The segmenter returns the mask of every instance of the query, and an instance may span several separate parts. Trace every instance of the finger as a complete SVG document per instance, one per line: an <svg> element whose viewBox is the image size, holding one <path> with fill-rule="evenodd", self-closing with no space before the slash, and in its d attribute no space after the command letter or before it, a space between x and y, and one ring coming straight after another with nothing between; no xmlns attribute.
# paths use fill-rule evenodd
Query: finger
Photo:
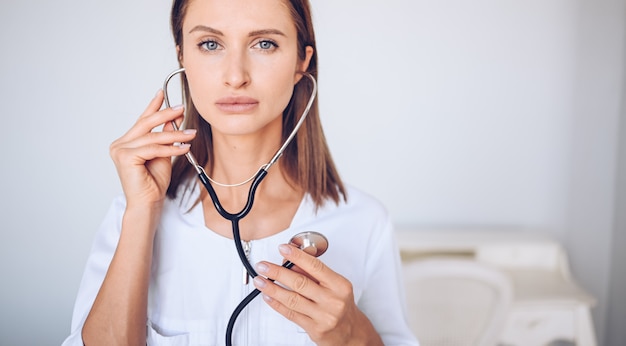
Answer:
<svg viewBox="0 0 626 346"><path fill-rule="evenodd" d="M314 311L315 303L309 299L295 291L289 290L261 276L257 276L253 281L255 286L264 294L279 302L291 310L302 313L306 313L310 311Z"/></svg>
<svg viewBox="0 0 626 346"><path fill-rule="evenodd" d="M292 290L312 300L315 300L311 297L317 297L321 296L320 290L322 289L317 283L304 274L296 272L281 266L267 262L259 262L255 267L258 273L263 275L282 284Z"/></svg>
<svg viewBox="0 0 626 346"><path fill-rule="evenodd" d="M152 144L133 148L118 148L111 153L113 159L118 162L126 162L131 164L142 165L149 161L159 158L163 158L177 156L186 154L189 150L190 146L189 144L173 145L165 145Z"/></svg>
<svg viewBox="0 0 626 346"><path fill-rule="evenodd" d="M315 283L319 284L319 281L314 278L305 271L296 265L294 265L289 269L292 270L294 272L299 273L306 276L310 279L314 281Z"/></svg>
<svg viewBox="0 0 626 346"><path fill-rule="evenodd" d="M180 121L184 115L184 106L180 105L174 107L166 108L148 115L140 117L136 123L137 124L148 127L147 129L151 130L158 126L171 123L173 121Z"/></svg>
<svg viewBox="0 0 626 346"><path fill-rule="evenodd" d="M164 132L150 132L140 137L136 138L120 143L119 146L125 148L136 148L152 144L165 145L178 145L178 143L189 142L196 136L196 129L187 129L189 130Z"/></svg>
<svg viewBox="0 0 626 346"><path fill-rule="evenodd" d="M160 110L162 103L163 105L164 94L162 89L159 89L144 111L139 118L147 116L156 112Z"/></svg>
<svg viewBox="0 0 626 346"><path fill-rule="evenodd" d="M327 286L335 280L342 277L326 266L320 259L309 254L301 250L294 246L286 244L279 245L279 250L285 259L297 265L300 269L304 271L311 277L319 282L323 286Z"/></svg>
<svg viewBox="0 0 626 346"><path fill-rule="evenodd" d="M170 121L164 124L163 130L164 132L169 131L175 131L174 128L174 126L172 125L173 121L176 125L176 129L179 130L184 130L180 127L182 127L182 125L184 118L185 117L181 116L171 121Z"/></svg>
<svg viewBox="0 0 626 346"><path fill-rule="evenodd" d="M335 313L334 309L327 310L325 306L314 302L295 292L287 290L258 275L254 280L255 286L263 293L262 296L265 302L273 309L289 320L295 323L304 329L309 335L314 340L319 338L319 336L331 330L334 330L343 315ZM345 304L339 303L338 306L342 306Z"/></svg>
<svg viewBox="0 0 626 346"><path fill-rule="evenodd" d="M123 137L130 138L138 137L146 133L150 132L155 128L163 124L168 125L170 122L183 116L184 110L183 106L177 106L172 108L167 108L145 116L142 115L135 124Z"/></svg>
<svg viewBox="0 0 626 346"><path fill-rule="evenodd" d="M145 152L141 151L141 155L135 157L139 160L132 158L133 153L138 153L140 152L130 150L148 146L152 146L154 151L155 146L177 147L172 150L168 150L160 157L168 157L181 155L181 151L184 155L188 151L188 147L178 144L190 141L196 136L196 130L183 130L185 131L165 132L150 132L138 138L130 138L123 137L113 142L110 147L110 155L115 162L139 162L143 163L143 159L147 157L158 157L160 156L150 155L146 156ZM160 148L159 153L164 152Z"/></svg>
<svg viewBox="0 0 626 346"><path fill-rule="evenodd" d="M263 299L269 306L289 320L299 325L306 330L310 326L314 324L315 319L311 316L318 310L313 302L295 292L287 290L279 286L271 281L258 275L253 281L256 288L260 290L263 294Z"/></svg>

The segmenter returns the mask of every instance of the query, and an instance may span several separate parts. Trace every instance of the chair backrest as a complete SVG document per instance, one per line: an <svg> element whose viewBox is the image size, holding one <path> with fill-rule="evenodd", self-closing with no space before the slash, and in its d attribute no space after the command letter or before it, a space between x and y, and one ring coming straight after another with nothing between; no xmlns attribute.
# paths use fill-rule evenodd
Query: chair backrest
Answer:
<svg viewBox="0 0 626 346"><path fill-rule="evenodd" d="M512 299L512 286L505 274L486 265L468 259L432 258L405 263L403 267L407 298L407 311L410 325L422 346L495 346L504 324L506 315Z"/></svg>

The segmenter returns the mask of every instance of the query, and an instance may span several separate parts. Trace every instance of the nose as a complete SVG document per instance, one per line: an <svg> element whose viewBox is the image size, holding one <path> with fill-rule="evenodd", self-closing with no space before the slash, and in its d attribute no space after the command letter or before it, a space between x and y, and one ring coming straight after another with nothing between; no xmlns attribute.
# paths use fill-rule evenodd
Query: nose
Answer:
<svg viewBox="0 0 626 346"><path fill-rule="evenodd" d="M247 55L245 54L245 50L238 49L236 50L230 50L227 54L225 61L224 72L224 83L228 86L237 89L245 86L250 83L250 79L248 59Z"/></svg>

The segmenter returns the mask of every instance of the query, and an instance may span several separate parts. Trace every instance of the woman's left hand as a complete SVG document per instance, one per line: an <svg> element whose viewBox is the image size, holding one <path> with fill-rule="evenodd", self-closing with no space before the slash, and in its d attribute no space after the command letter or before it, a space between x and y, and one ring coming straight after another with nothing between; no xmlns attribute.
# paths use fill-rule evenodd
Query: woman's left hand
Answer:
<svg viewBox="0 0 626 346"><path fill-rule="evenodd" d="M259 275L254 280L254 284L263 294L264 300L275 310L304 329L312 340L319 345L382 345L382 341L369 320L359 309L354 302L353 288L351 282L344 277L330 269L319 259L304 252L296 247L284 244L278 248L285 259L295 264L299 270L290 270L278 265L266 262L259 262L256 266L257 271L261 274L280 283L289 289L284 288Z"/></svg>

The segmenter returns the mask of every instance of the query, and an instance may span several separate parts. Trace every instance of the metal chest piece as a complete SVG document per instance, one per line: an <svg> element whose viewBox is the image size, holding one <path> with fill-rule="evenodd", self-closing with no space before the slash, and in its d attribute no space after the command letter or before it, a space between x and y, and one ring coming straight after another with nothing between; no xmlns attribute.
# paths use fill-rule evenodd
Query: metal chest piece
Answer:
<svg viewBox="0 0 626 346"><path fill-rule="evenodd" d="M298 247L305 252L313 256L318 257L324 253L325 253L328 248L328 242L327 238L320 233L312 231L305 231L295 235L291 238L290 243Z"/></svg>

